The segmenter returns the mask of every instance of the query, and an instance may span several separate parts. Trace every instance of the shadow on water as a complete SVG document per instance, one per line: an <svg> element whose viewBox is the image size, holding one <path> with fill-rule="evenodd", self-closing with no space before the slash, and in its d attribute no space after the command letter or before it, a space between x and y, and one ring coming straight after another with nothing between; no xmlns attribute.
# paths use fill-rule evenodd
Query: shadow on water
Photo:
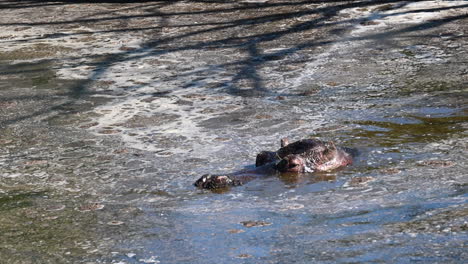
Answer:
<svg viewBox="0 0 468 264"><path fill-rule="evenodd" d="M0 26L32 27L39 26L73 26L86 25L95 27L94 31L67 33L46 34L40 37L42 40L70 37L81 34L90 35L123 31L130 32L148 31L150 39L139 48L113 53L97 64L88 79L69 88L72 101L88 93L87 88L112 66L122 62L135 61L145 57L169 54L182 51L212 50L229 48L237 49L241 57L212 67L232 68L232 78L223 85L229 89L221 91L242 96L258 96L273 95L258 71L268 63L310 49L325 47L334 42L323 34L317 35L311 40L303 40L289 43L288 39L297 34L320 28L329 33L348 30L350 20L337 23L335 18L343 10L352 8L373 9L377 10L384 5L389 9L406 5L407 1L384 0L380 1L333 1L333 5L315 6L331 1L301 1L257 2L207 1L184 1L184 11L169 12L165 10L182 2L180 1L153 1L93 1L93 3L107 4L110 10L70 19L23 22L3 22ZM389 40L402 34L421 31L441 26L450 22L466 18L467 14L438 19L397 30L390 30L357 38L353 40L375 39L384 38ZM12 1L5 1L0 5L1 9L31 8L38 7L74 7L71 5L87 5L87 1ZM161 28L184 27L181 34L166 36L161 34ZM45 114L43 110L24 117L2 121L0 125L12 124L18 121ZM451 8L464 8L468 5L427 9L407 12L435 12ZM280 41L285 41L280 51L265 51L266 47L274 46ZM155 26L138 28L140 18L143 23L148 23L143 19L152 19ZM118 10L142 12L132 15L120 15ZM179 22L199 18L201 23L184 24ZM238 12L246 12L245 15L237 16ZM197 7L190 9L190 4ZM298 21L291 24L292 19ZM314 16L310 20L307 16ZM23 41L34 40L30 38ZM4 59L10 57L3 55ZM352 38L345 41L353 41Z"/></svg>
<svg viewBox="0 0 468 264"><path fill-rule="evenodd" d="M21 192L13 193L15 192L11 192L6 195L4 195L0 196L0 211L4 212L10 210L18 208L23 208L32 206L33 204L31 200L32 199L36 197L44 196L47 192L33 192L25 193Z"/></svg>

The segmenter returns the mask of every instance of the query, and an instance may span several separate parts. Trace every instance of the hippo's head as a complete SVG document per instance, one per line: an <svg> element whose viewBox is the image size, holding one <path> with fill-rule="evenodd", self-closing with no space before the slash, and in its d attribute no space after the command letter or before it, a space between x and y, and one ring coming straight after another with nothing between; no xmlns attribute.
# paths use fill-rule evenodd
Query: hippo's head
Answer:
<svg viewBox="0 0 468 264"><path fill-rule="evenodd" d="M327 142L311 139L306 139L285 145L277 151L277 155L280 161L276 164L276 169L281 172L292 172L299 173L319 171L326 171L331 170L348 165L352 163L352 156L341 149L337 147L331 142Z"/></svg>

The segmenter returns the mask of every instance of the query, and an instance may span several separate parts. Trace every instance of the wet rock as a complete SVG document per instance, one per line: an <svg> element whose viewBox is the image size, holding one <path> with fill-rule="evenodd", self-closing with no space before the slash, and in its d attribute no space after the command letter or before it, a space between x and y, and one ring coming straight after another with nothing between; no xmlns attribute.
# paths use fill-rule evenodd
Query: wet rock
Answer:
<svg viewBox="0 0 468 264"><path fill-rule="evenodd" d="M381 5L376 7L371 10L374 11L381 11L379 12L390 10L394 8L396 6L393 4L383 4L385 5Z"/></svg>
<svg viewBox="0 0 468 264"><path fill-rule="evenodd" d="M259 114L253 117L256 119L269 119L273 118L273 116L268 114Z"/></svg>
<svg viewBox="0 0 468 264"><path fill-rule="evenodd" d="M114 220L112 221L107 222L107 225L113 226L117 226L125 224L123 223L125 222L121 221Z"/></svg>
<svg viewBox="0 0 468 264"><path fill-rule="evenodd" d="M13 108L17 106L19 104L15 101L6 101L4 102L0 102L0 111L3 110L2 108L6 109L11 108Z"/></svg>
<svg viewBox="0 0 468 264"><path fill-rule="evenodd" d="M317 132L329 132L338 130L342 130L346 128L346 126L342 125L330 125L326 126L320 127L315 130Z"/></svg>
<svg viewBox="0 0 468 264"><path fill-rule="evenodd" d="M68 143L64 144L63 147L65 148L78 149L82 149L89 146L93 146L97 143L95 141L91 140L77 140L79 141L75 141Z"/></svg>
<svg viewBox="0 0 468 264"><path fill-rule="evenodd" d="M111 80L99 80L101 81L96 81L95 84L97 87L102 88L107 88L116 83L115 81Z"/></svg>
<svg viewBox="0 0 468 264"><path fill-rule="evenodd" d="M206 95L198 94L194 93L191 93L183 95L184 98L193 99L197 99L203 101L207 99Z"/></svg>
<svg viewBox="0 0 468 264"><path fill-rule="evenodd" d="M6 140L0 139L0 145L8 145L14 142L13 140Z"/></svg>
<svg viewBox="0 0 468 264"><path fill-rule="evenodd" d="M215 140L221 142L225 142L233 140L231 139L233 138L222 137L218 137L213 140Z"/></svg>
<svg viewBox="0 0 468 264"><path fill-rule="evenodd" d="M187 159L186 159L182 162L195 163L201 163L205 164L209 161L207 159L197 158L189 158Z"/></svg>
<svg viewBox="0 0 468 264"><path fill-rule="evenodd" d="M193 102L192 101L184 100L180 99L181 100L177 100L175 103L179 105L192 106L193 106Z"/></svg>
<svg viewBox="0 0 468 264"><path fill-rule="evenodd" d="M80 126L78 127L81 128L85 129L93 127L98 125L100 123L96 122L90 122L92 123L88 123Z"/></svg>
<svg viewBox="0 0 468 264"><path fill-rule="evenodd" d="M124 51L133 51L137 49L137 48L134 47L122 46L119 48L119 50Z"/></svg>
<svg viewBox="0 0 468 264"><path fill-rule="evenodd" d="M47 164L49 162L46 160L28 160L30 161L26 161L25 160L24 165L28 166L41 165Z"/></svg>
<svg viewBox="0 0 468 264"><path fill-rule="evenodd" d="M311 84L305 84L299 87L298 88L299 92L298 93L299 96L311 96L317 94L319 91L320 93L321 88L319 85Z"/></svg>
<svg viewBox="0 0 468 264"><path fill-rule="evenodd" d="M426 160L428 161L423 161L419 163L420 165L427 166L435 168L446 168L454 166L456 163L452 161L448 160Z"/></svg>
<svg viewBox="0 0 468 264"><path fill-rule="evenodd" d="M142 101L140 102L150 103L156 100L156 98L154 97L148 97L140 100Z"/></svg>
<svg viewBox="0 0 468 264"><path fill-rule="evenodd" d="M240 259L248 258L252 258L253 256L249 254L241 254L236 257L238 258L242 258Z"/></svg>
<svg viewBox="0 0 468 264"><path fill-rule="evenodd" d="M121 126L127 128L139 128L154 127L173 122L178 118L180 117L179 115L171 114L158 113L154 113L154 114L150 116L138 115L133 116L123 123L117 124L117 126Z"/></svg>
<svg viewBox="0 0 468 264"><path fill-rule="evenodd" d="M388 168L380 170L381 173L386 174L397 174L401 172L401 170L397 168Z"/></svg>
<svg viewBox="0 0 468 264"><path fill-rule="evenodd" d="M121 148L123 149L117 149L112 152L115 154L124 154L129 153L129 150L125 148Z"/></svg>
<svg viewBox="0 0 468 264"><path fill-rule="evenodd" d="M272 223L264 221L242 221L241 224L248 228L253 227L259 227L272 225Z"/></svg>
<svg viewBox="0 0 468 264"><path fill-rule="evenodd" d="M244 230L238 229L232 229L228 230L228 233L232 234L236 234L246 232Z"/></svg>
<svg viewBox="0 0 468 264"><path fill-rule="evenodd" d="M92 211L101 210L105 207L103 204L97 203L91 203L82 205L78 208L79 211L84 212Z"/></svg>
<svg viewBox="0 0 468 264"><path fill-rule="evenodd" d="M349 181L349 185L353 186L357 186L362 185L375 180L375 178L370 176L363 176L359 177L354 177Z"/></svg>
<svg viewBox="0 0 468 264"><path fill-rule="evenodd" d="M116 129L106 129L98 131L99 134L109 135L110 134L116 134L121 132L120 130Z"/></svg>
<svg viewBox="0 0 468 264"><path fill-rule="evenodd" d="M380 22L371 20L365 20L367 21L362 21L360 24L365 26L376 25L380 24Z"/></svg>
<svg viewBox="0 0 468 264"><path fill-rule="evenodd" d="M59 216L47 216L43 218L45 221L55 220L59 218Z"/></svg>

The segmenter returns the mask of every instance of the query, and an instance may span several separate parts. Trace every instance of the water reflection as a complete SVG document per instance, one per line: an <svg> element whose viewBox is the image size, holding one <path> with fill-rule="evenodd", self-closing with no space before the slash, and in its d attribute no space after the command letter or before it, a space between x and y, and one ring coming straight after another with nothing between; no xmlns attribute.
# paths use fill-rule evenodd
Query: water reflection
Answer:
<svg viewBox="0 0 468 264"><path fill-rule="evenodd" d="M443 140L453 136L455 134L461 134L466 130L462 125L468 121L468 116L464 115L453 115L438 117L425 117L413 115L390 121L357 121L356 124L360 125L360 129L355 130L351 133L357 136L372 139L384 147L392 147L396 145L401 145L411 143L426 143ZM455 110L456 109L451 109L450 114Z"/></svg>

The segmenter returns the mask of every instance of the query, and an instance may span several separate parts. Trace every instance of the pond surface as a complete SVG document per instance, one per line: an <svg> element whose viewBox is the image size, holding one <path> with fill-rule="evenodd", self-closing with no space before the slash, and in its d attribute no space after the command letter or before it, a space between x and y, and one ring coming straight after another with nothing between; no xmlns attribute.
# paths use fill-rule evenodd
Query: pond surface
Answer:
<svg viewBox="0 0 468 264"><path fill-rule="evenodd" d="M0 204L0 257L8 263L440 263L464 263L467 258L467 115L467 39L466 6L462 1L426 1L422 6L392 1L386 5L360 3L314 3L246 1L242 4L184 1L171 3L149 1L145 3L129 3L118 7L104 3L96 4L93 10L58 2L36 7L66 17L50 24L35 17L23 22L31 7L9 5L10 15L0 21L4 31L0 38L5 45L0 48ZM263 150L277 150L283 137L295 140L311 137L335 141L338 145L359 149L353 165L337 171L303 175L269 175L228 190L214 191L196 189L192 184L204 173L228 173L253 167L256 154ZM15 12L24 12L20 19Z"/></svg>

